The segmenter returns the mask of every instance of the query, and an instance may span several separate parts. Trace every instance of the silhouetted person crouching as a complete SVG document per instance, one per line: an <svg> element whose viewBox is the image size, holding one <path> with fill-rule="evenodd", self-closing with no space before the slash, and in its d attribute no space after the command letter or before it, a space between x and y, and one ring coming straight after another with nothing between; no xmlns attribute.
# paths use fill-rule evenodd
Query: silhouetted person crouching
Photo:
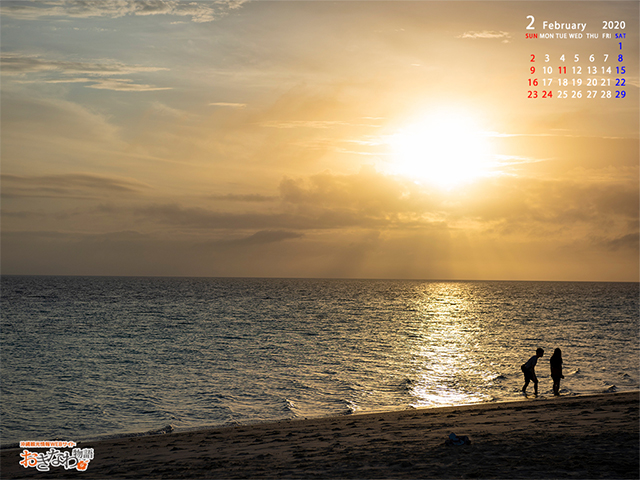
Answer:
<svg viewBox="0 0 640 480"><path fill-rule="evenodd" d="M538 358L543 356L544 351L541 347L536 350L536 355L532 356L526 363L521 366L522 371L524 375L525 382L522 390L526 395L526 390L531 380L534 384L534 392L536 396L538 393L538 380L535 373L535 367L537 363Z"/></svg>

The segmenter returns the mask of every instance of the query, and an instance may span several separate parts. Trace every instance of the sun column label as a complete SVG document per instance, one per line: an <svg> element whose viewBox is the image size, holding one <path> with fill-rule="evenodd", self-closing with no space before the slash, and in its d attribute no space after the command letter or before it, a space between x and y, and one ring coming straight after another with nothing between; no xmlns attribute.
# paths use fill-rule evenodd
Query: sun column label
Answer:
<svg viewBox="0 0 640 480"><path fill-rule="evenodd" d="M629 73L626 59L625 45L632 41L630 37L633 33L627 31L627 22L623 19L604 19L597 21L558 21L552 18L542 18L536 15L527 15L524 38L531 46L527 59L528 69L528 77L525 87L525 97L532 100L560 101L581 99L594 100L598 99L623 101L629 96L627 91Z"/></svg>

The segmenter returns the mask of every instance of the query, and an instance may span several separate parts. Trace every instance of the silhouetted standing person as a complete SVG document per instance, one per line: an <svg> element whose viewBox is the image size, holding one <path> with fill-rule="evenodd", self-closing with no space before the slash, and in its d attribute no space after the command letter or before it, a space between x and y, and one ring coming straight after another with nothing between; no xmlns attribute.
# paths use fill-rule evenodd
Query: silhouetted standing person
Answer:
<svg viewBox="0 0 640 480"><path fill-rule="evenodd" d="M526 363L521 366L524 375L525 381L522 391L526 394L526 390L531 380L534 384L534 392L536 396L538 393L538 380L535 373L535 367L537 363L538 358L543 356L544 351L541 347L536 350L536 355L532 356Z"/></svg>
<svg viewBox="0 0 640 480"><path fill-rule="evenodd" d="M564 377L562 373L562 366L563 362L560 348L556 348L553 354L550 359L551 376L553 380L553 391L554 395L559 395L560 383L560 379Z"/></svg>

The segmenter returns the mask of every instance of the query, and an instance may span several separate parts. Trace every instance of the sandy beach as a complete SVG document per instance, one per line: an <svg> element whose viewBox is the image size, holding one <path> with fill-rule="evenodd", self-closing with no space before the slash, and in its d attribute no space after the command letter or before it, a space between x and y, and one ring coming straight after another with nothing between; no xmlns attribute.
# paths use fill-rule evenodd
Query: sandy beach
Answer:
<svg viewBox="0 0 640 480"><path fill-rule="evenodd" d="M639 478L639 392L627 392L591 396L530 398L519 402L497 403L352 415L290 421L80 443L80 448L93 448L96 455L84 472L56 467L45 473L19 465L21 448L2 449L2 478L287 478L578 478ZM450 433L469 437L471 445L445 446Z"/></svg>

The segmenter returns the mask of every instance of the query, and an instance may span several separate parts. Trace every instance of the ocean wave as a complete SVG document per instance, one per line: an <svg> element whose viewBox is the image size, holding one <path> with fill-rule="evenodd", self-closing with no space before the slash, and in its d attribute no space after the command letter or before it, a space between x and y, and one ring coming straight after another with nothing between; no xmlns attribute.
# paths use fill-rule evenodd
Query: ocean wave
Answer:
<svg viewBox="0 0 640 480"><path fill-rule="evenodd" d="M359 410L358 409L357 405L349 400L344 400L343 402L345 406L345 408L337 413L340 415L350 415L355 413Z"/></svg>
<svg viewBox="0 0 640 480"><path fill-rule="evenodd" d="M161 428L156 430L152 430L146 433L146 434L151 435L165 434L173 432L176 428L174 426L169 424Z"/></svg>
<svg viewBox="0 0 640 480"><path fill-rule="evenodd" d="M412 391L415 385L415 382L410 378L405 378L405 379L401 381L398 385L398 390L401 392L408 392Z"/></svg>
<svg viewBox="0 0 640 480"><path fill-rule="evenodd" d="M119 433L107 435L100 435L89 437L81 437L77 439L84 442L91 441L95 441L115 439L137 437L141 437L157 435L162 435L174 432L176 429L173 425L169 424L158 429L154 429L146 431L140 432L135 432ZM4 445L0 448L12 448L8 445L6 446Z"/></svg>
<svg viewBox="0 0 640 480"><path fill-rule="evenodd" d="M292 401L288 399L284 398L284 404L281 409L281 411L290 414L294 417L298 416L296 412L297 408L296 404Z"/></svg>

